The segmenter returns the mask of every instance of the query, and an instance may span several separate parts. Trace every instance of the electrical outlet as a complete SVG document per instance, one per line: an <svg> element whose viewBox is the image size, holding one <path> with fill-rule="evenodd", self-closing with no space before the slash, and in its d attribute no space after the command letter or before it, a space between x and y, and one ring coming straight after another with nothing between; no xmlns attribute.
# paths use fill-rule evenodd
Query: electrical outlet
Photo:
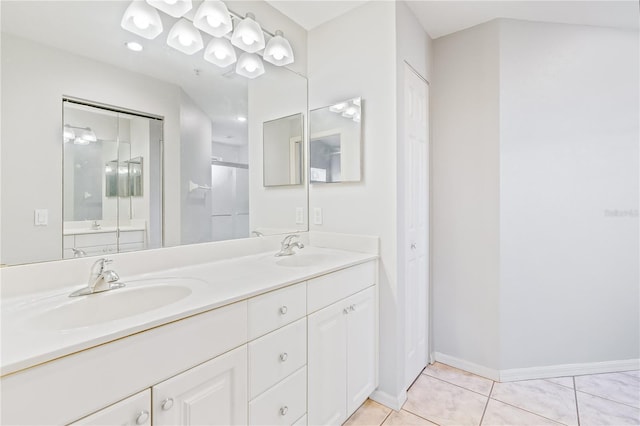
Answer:
<svg viewBox="0 0 640 426"><path fill-rule="evenodd" d="M47 226L48 224L48 209L35 209L34 212L34 225L37 226Z"/></svg>
<svg viewBox="0 0 640 426"><path fill-rule="evenodd" d="M318 207L315 207L314 210L314 224L317 225L322 225L323 223L323 217L322 208Z"/></svg>
<svg viewBox="0 0 640 426"><path fill-rule="evenodd" d="M296 213L295 218L296 224L304 224L304 212L302 207L296 207Z"/></svg>

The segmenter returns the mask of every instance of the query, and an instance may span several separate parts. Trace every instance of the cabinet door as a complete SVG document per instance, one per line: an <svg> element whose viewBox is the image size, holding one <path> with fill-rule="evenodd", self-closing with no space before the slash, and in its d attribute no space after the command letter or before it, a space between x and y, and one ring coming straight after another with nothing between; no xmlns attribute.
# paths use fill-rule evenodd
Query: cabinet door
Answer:
<svg viewBox="0 0 640 426"><path fill-rule="evenodd" d="M347 361L346 357L347 337L346 321L348 312L344 303L339 302L323 309L313 314L308 317L308 425L333 425L342 424L347 417L346 412L346 393Z"/></svg>
<svg viewBox="0 0 640 426"><path fill-rule="evenodd" d="M151 419L150 415L151 409L151 391L148 389L128 398L72 423L70 426L96 426L100 425L109 426L117 426L151 425Z"/></svg>
<svg viewBox="0 0 640 426"><path fill-rule="evenodd" d="M157 385L152 388L153 400L153 426L168 425L241 425L247 424L247 350L245 345L232 351L204 363L183 373Z"/></svg>
<svg viewBox="0 0 640 426"><path fill-rule="evenodd" d="M364 402L377 386L376 379L376 346L375 323L375 291L373 286L345 300L344 304L348 306L349 312L347 316L347 368L348 372L347 387L347 415L351 415Z"/></svg>

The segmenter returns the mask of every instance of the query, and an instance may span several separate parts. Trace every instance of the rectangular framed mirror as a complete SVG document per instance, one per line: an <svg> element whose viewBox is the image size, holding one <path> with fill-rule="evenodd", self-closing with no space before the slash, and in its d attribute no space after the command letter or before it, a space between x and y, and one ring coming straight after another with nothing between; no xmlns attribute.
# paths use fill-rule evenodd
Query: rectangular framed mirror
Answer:
<svg viewBox="0 0 640 426"><path fill-rule="evenodd" d="M303 114L301 113L265 122L263 126L263 181L265 187L275 186L298 185L303 184Z"/></svg>
<svg viewBox="0 0 640 426"><path fill-rule="evenodd" d="M340 102L333 105L310 111L309 120L309 131L310 183L317 184L323 183L356 182L361 180L361 165L362 101L359 97Z"/></svg>

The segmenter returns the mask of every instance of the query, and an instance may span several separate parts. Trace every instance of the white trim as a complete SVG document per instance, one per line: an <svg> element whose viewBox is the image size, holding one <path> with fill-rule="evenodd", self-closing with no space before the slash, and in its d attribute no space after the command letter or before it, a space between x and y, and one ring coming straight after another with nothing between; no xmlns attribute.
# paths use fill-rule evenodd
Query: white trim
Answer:
<svg viewBox="0 0 640 426"><path fill-rule="evenodd" d="M407 393L404 389L399 395L395 396L389 394L378 389L376 389L370 396L369 398L396 411L399 411L407 400Z"/></svg>
<svg viewBox="0 0 640 426"><path fill-rule="evenodd" d="M572 364L566 364L547 366L512 369L504 370L500 371L500 382L507 382L521 380L538 379L569 376L574 376L591 374L608 373L640 369L640 359L631 359L629 360L623 360L599 362Z"/></svg>
<svg viewBox="0 0 640 426"><path fill-rule="evenodd" d="M497 381L500 379L500 371L476 364L469 361L451 356L438 352L434 352L435 361L481 376Z"/></svg>

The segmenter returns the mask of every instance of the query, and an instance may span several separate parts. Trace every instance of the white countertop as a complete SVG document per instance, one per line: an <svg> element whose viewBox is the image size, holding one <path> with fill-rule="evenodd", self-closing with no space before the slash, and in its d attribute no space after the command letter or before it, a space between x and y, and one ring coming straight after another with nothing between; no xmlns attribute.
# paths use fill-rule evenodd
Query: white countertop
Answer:
<svg viewBox="0 0 640 426"><path fill-rule="evenodd" d="M299 251L300 255L325 255L324 259L310 266L281 266L276 263L280 258L273 257L274 251L264 253L133 276L121 276L120 281L127 283L126 289L147 285L153 281L170 283L175 278L188 278L201 280L191 287L192 293L183 299L159 308L131 316L84 327L61 330L47 330L45 324L34 325L34 319L44 312L64 304L74 303L85 297L100 297L100 294L70 299L67 295L81 287L76 286L30 295L3 299L1 305L1 331L0 370L2 376L145 330L295 283L377 258L376 254L312 247L307 247Z"/></svg>
<svg viewBox="0 0 640 426"><path fill-rule="evenodd" d="M74 235L93 234L105 233L114 232L119 229L121 232L138 231L146 231L144 226L102 226L96 229L92 228L66 228L62 231L64 236Z"/></svg>

